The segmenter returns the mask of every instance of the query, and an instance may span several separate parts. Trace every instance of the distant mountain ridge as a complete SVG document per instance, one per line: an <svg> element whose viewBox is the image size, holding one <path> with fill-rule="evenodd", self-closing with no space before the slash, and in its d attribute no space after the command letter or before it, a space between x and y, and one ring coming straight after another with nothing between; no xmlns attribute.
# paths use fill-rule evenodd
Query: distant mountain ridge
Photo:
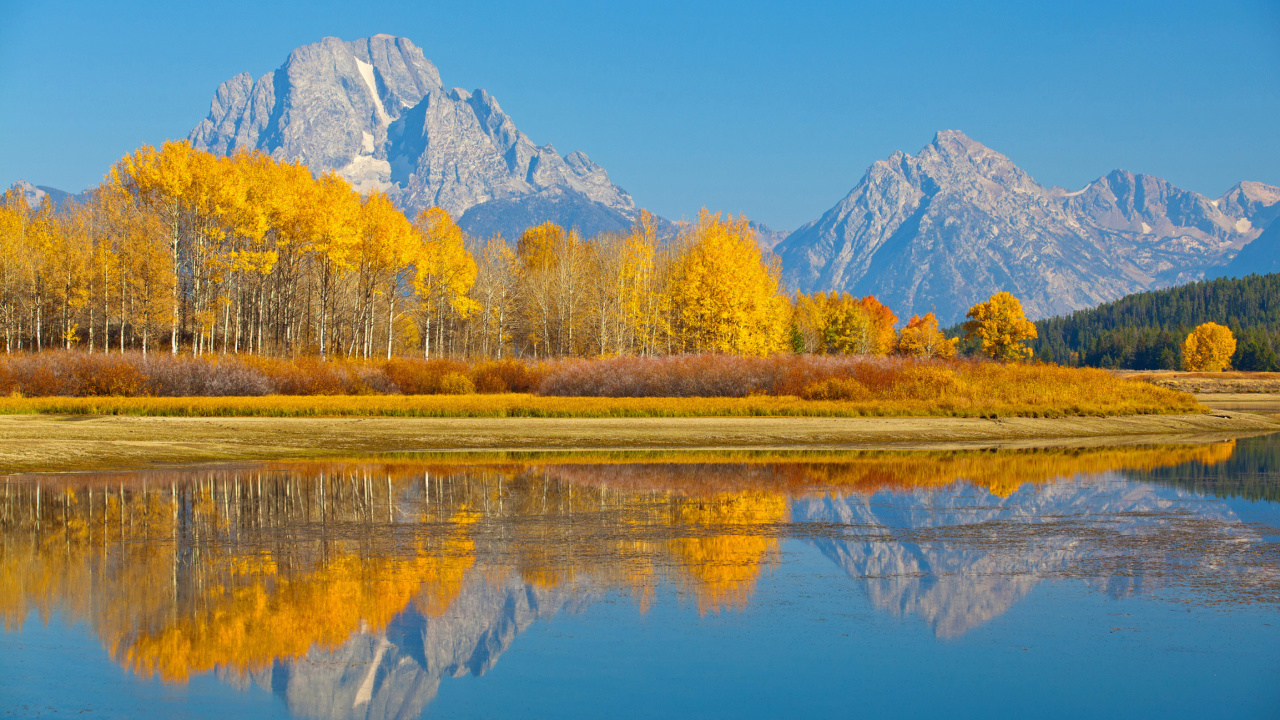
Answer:
<svg viewBox="0 0 1280 720"><path fill-rule="evenodd" d="M24 179L20 179L9 187L18 191L30 208L38 208L47 196L55 206L59 206L70 200L84 200L87 191L75 194L51 187L33 185Z"/></svg>
<svg viewBox="0 0 1280 720"><path fill-rule="evenodd" d="M821 217L795 231L774 250L782 257L783 276L791 288L805 291L832 290L875 295L902 316L933 311L945 325L959 321L970 306L1003 289L1020 297L1030 317L1046 317L1096 305L1133 292L1198 279L1215 266L1224 265L1273 219L1280 204L1280 188L1253 182L1240 183L1216 200L1179 188L1159 178L1117 170L1074 192L1042 186L1005 156L955 130L947 130L915 156L900 152L873 164L849 195Z"/></svg>
<svg viewBox="0 0 1280 720"><path fill-rule="evenodd" d="M215 93L208 116L189 135L194 147L226 155L241 149L258 149L279 159L300 160L317 172L335 170L361 191L383 189L410 215L433 205L447 209L469 233L518 235L527 225L550 221L577 227L585 234L628 228L638 212L630 195L611 181L605 170L579 151L562 157L551 144L537 146L521 132L488 92L445 88L436 67L406 38L380 35L348 42L332 37L295 49L280 68L255 80L245 72L223 83Z"/></svg>

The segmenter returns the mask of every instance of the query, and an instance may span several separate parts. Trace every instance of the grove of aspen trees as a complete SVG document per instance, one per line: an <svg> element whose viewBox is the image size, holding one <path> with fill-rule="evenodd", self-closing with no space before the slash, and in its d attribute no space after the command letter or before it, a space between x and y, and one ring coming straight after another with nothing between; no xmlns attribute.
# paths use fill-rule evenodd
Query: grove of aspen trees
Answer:
<svg viewBox="0 0 1280 720"><path fill-rule="evenodd" d="M518 238L470 238L443 209L432 208L409 220L383 192L360 195L333 172L316 177L305 166L246 151L226 158L193 149L187 142L167 142L158 149L146 146L116 162L101 184L77 200L31 206L13 189L0 202L0 327L6 352L68 349L206 354L223 353L334 358L446 357L533 358L710 353L762 356L780 352L953 355L932 317L912 318L910 341L899 346L894 313L871 297L858 300L842 294L786 297L775 258L763 256L745 219L704 211L673 238L659 238L654 217L643 210L631 230L588 237L550 223L529 228Z"/></svg>

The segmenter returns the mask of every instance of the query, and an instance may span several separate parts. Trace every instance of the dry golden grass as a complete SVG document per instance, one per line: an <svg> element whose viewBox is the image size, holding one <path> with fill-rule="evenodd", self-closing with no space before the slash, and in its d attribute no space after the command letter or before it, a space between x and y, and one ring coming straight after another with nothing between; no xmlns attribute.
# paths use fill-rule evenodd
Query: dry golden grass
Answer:
<svg viewBox="0 0 1280 720"><path fill-rule="evenodd" d="M879 400L857 401L804 400L796 397L755 396L744 398L642 398L546 397L523 394L477 395L202 397L198 398L106 397L73 398L57 397L0 399L0 414L122 415L194 417L433 417L593 418L648 417L882 417L905 416L1006 417L1047 417L1198 413L1205 411L1192 396L1144 383L1126 382L1122 388L1101 388L1090 398L1074 397L1029 383L1018 391L985 393L983 397L944 397L937 400Z"/></svg>

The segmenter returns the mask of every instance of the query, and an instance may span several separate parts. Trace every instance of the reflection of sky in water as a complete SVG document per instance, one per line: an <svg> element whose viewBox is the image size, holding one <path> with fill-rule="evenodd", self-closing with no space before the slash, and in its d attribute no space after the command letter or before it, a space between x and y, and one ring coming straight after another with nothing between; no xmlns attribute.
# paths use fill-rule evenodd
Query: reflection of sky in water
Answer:
<svg viewBox="0 0 1280 720"><path fill-rule="evenodd" d="M67 586L35 603L33 587L15 590L15 547L8 536L1 598L11 632L0 635L0 709L192 717L292 715L313 718L702 715L724 717L832 714L1102 716L1162 713L1175 717L1268 717L1279 708L1278 675L1276 503L1198 494L1147 456L1129 457L1135 467L1064 479L1027 476L1027 482L937 477L913 490L881 462L840 488L774 466L719 466L706 492L692 492L708 468L543 466L473 473L465 489L438 472L342 485L329 466L325 499L306 507L301 494L316 478L255 496L251 477L187 493L175 524L154 497L127 521L152 533L123 543L119 532L77 562L75 510L87 501L82 487L59 525L58 489L43 489L38 570L66 561ZM171 633L173 615L211 613L203 631L226 636L248 599L292 611L259 614L276 625L253 639L288 644L286 622L332 627L270 662L254 662L247 639ZM138 653L202 659L198 648L175 655L175 643L193 638L226 648L227 659L171 684L147 675ZM123 526L119 503L99 489L97 522ZM13 622L14 592L31 603L21 632ZM169 580L172 592L151 592L136 586L143 578ZM775 483L769 492L733 488L735 475L753 489ZM1098 471L1098 456L1072 459ZM152 474L149 487L171 487Z"/></svg>

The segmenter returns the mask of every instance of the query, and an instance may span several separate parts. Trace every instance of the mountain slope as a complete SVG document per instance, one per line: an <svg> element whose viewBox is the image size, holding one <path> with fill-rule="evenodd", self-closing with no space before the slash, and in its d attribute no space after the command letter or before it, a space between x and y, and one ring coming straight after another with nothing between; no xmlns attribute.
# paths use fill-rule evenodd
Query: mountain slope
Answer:
<svg viewBox="0 0 1280 720"><path fill-rule="evenodd" d="M873 164L855 188L820 219L800 228L777 247L789 287L805 291L834 290L876 295L902 316L933 311L945 325L958 321L971 305L1002 289L1021 297L1030 317L1044 317L1094 305L1140 290L1201 277L1207 268L1224 263L1259 232L1248 219L1223 212L1261 214L1280 200L1280 189L1254 183L1239 185L1217 202L1175 187L1159 178L1115 171L1078 192L1043 187L1006 157L957 131L942 131L916 156L900 152Z"/></svg>
<svg viewBox="0 0 1280 720"><path fill-rule="evenodd" d="M1216 277L1240 278L1253 274L1264 274L1280 272L1280 222L1272 222L1260 236L1244 247L1227 266L1211 274Z"/></svg>
<svg viewBox="0 0 1280 720"><path fill-rule="evenodd" d="M189 135L195 147L227 155L241 149L259 149L281 159L300 160L317 172L336 170L360 190L385 190L409 215L433 205L445 208L457 219L476 209L474 224L463 228L476 233L517 235L529 224L551 221L603 230L627 228L638 212L629 194L611 182L605 170L578 151L563 157L550 145L538 146L519 130L488 92L445 88L435 67L410 40L384 35L348 42L332 37L294 50L280 69L255 80L245 72L222 84L214 95L209 115Z"/></svg>

